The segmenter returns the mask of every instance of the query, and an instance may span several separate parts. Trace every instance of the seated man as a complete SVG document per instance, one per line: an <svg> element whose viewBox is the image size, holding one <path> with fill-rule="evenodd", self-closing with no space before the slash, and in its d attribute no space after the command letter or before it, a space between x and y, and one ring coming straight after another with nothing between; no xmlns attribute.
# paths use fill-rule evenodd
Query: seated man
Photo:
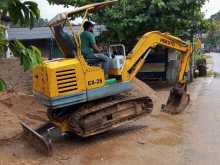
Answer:
<svg viewBox="0 0 220 165"><path fill-rule="evenodd" d="M85 31L80 34L81 42L81 50L83 55L85 59L89 61L89 59L97 59L97 60L102 62L103 66L104 73L106 78L108 77L109 68L109 64L110 60L109 57L103 54L94 54L94 52L99 53L103 52L102 51L102 48L98 47L96 43L95 36L93 33L94 26L91 22L87 21L83 24L84 30Z"/></svg>

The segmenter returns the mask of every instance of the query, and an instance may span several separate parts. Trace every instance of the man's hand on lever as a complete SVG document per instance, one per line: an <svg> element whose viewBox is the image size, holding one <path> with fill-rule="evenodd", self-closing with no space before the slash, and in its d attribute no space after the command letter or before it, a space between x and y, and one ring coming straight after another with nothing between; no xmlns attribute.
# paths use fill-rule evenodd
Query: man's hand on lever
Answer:
<svg viewBox="0 0 220 165"><path fill-rule="evenodd" d="M94 50L98 53L100 53L104 50L103 49L102 47L99 47L95 44L92 45L92 46Z"/></svg>

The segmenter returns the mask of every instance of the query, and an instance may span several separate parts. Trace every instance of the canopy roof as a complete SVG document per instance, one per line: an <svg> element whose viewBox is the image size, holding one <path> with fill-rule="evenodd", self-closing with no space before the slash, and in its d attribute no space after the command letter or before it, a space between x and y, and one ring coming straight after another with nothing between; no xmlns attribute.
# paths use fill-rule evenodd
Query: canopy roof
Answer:
<svg viewBox="0 0 220 165"><path fill-rule="evenodd" d="M77 8L76 8L73 10L69 12L65 12L58 14L53 18L49 21L49 26L52 26L60 23L61 22L62 22L68 18L86 11L87 9L89 12L93 12L100 9L110 6L114 3L118 1L119 0L110 0L112 1L108 1L99 3L95 3L87 5Z"/></svg>

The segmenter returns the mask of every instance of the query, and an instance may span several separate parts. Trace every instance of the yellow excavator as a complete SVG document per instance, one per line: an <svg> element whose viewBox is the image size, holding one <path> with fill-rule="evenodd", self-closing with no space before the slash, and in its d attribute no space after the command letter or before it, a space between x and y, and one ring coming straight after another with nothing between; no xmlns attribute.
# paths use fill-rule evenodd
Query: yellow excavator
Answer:
<svg viewBox="0 0 220 165"><path fill-rule="evenodd" d="M49 21L49 26L60 49L66 58L49 60L43 62L43 64L33 69L33 91L36 98L44 105L48 108L47 111L49 122L35 130L31 128L25 123L21 123L24 130L25 138L40 151L49 155L52 155L52 142L55 134L73 133L82 137L86 137L98 134L114 128L148 114L152 112L153 106L152 99L143 90L132 85L132 81L141 68L152 49L159 45L178 50L181 54L181 63L179 68L178 81L176 86L171 90L167 105L163 106L163 111L174 114L182 112L189 102L189 96L186 92L186 81L183 79L191 58L192 49L191 45L172 35L155 31L144 34L130 53L126 56L123 45L111 45L108 53L111 60L111 67L109 73L108 79L105 79L103 70L97 61L93 61L85 60L81 52L80 33L83 30L81 26L79 33L75 33L70 21L80 14L84 14L83 19L83 24L87 18L88 14L97 10L111 5L118 0L96 3L77 8L72 11L59 14ZM115 47L121 47L123 54L116 54L111 50ZM71 34L66 32L67 29Z"/></svg>

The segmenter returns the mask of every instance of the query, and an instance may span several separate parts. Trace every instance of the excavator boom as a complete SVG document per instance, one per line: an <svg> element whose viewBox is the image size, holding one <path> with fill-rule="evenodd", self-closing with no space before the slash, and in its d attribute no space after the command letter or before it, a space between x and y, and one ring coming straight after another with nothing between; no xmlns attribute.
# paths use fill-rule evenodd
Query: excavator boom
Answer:
<svg viewBox="0 0 220 165"><path fill-rule="evenodd" d="M122 71L122 76L125 80L128 79L133 80L144 64L149 53L150 53L151 49L159 45L169 48L175 49L181 53L180 59L180 63L178 72L177 81L173 88L170 91L169 97L166 105L162 105L162 111L165 112L172 114L178 114L182 112L186 107L189 103L190 99L190 97L187 93L187 83L185 79L184 80L185 74L188 70L191 58L192 51L192 47L191 44L189 44L183 41L179 38L173 36L167 33L162 33L157 31L153 31L148 33L147 33L142 37L128 56L124 67Z"/></svg>
<svg viewBox="0 0 220 165"><path fill-rule="evenodd" d="M165 46L163 47L174 49L181 53L181 63L179 67L178 77L178 81L182 81L184 79L184 75L187 70L187 67L191 56L192 50L192 46L179 38L173 36L168 33L162 33L158 31L151 31L153 32L149 32L142 36L136 45L131 52L127 56L125 65L121 71L123 79L126 80L128 79L131 80L135 77L140 70L143 64L143 59L145 63L145 60L150 51L157 46Z"/></svg>

